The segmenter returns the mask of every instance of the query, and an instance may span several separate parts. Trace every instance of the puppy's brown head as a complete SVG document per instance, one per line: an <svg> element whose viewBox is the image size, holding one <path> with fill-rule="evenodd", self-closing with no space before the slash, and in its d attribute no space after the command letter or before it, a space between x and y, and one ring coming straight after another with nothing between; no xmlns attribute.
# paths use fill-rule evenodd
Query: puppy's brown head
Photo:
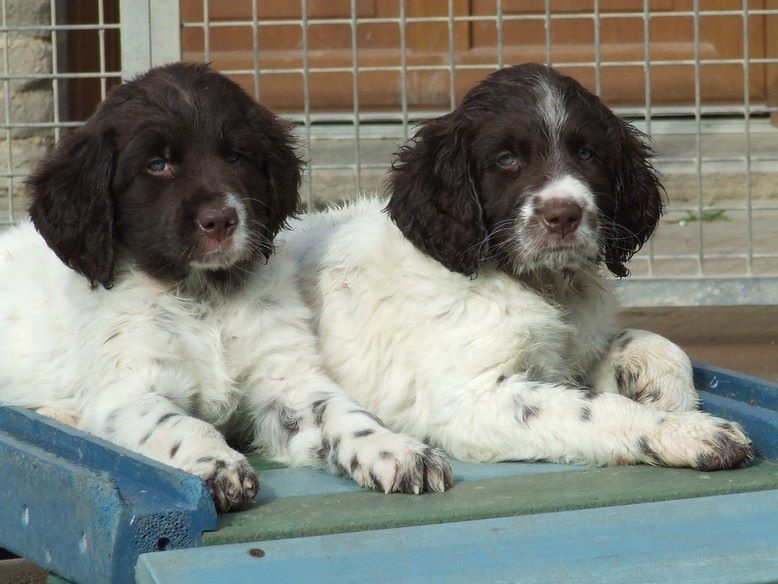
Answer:
<svg viewBox="0 0 778 584"><path fill-rule="evenodd" d="M238 85L203 65L177 64L156 68L113 91L86 124L64 137L28 180L32 196L30 213L35 226L60 259L95 284L110 288L120 250L142 269L157 278L172 282L184 279L194 270L217 279L243 269L255 258L272 253L272 239L297 206L300 168L289 129L265 108L253 101Z"/></svg>
<svg viewBox="0 0 778 584"><path fill-rule="evenodd" d="M424 124L410 143L399 150L390 178L391 197L387 211L409 241L451 270L471 275L489 261L512 273L544 269L558 270L602 263L618 277L629 273L624 264L649 239L662 213L661 185L650 161L652 153L642 134L619 118L575 80L543 65L526 64L498 70L469 91L457 110Z"/></svg>

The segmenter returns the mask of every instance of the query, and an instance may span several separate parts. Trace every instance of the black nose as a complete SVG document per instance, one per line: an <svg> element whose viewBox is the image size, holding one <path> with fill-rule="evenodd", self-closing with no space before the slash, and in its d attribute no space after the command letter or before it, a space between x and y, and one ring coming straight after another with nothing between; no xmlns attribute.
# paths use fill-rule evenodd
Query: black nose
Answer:
<svg viewBox="0 0 778 584"><path fill-rule="evenodd" d="M580 205L568 199L562 198L552 198L545 201L539 212L543 224L549 231L562 237L574 232L580 224L583 214L583 210Z"/></svg>
<svg viewBox="0 0 778 584"><path fill-rule="evenodd" d="M202 207L198 210L195 220L199 228L204 231L206 236L217 241L220 241L232 235L235 231L239 222L237 212L234 207L226 207L222 205L211 205Z"/></svg>

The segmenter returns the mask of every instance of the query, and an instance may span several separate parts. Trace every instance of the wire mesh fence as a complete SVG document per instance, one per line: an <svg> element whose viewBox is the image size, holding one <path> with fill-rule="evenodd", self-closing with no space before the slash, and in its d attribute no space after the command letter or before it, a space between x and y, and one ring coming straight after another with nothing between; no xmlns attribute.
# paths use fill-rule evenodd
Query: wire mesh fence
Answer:
<svg viewBox="0 0 778 584"><path fill-rule="evenodd" d="M658 285L670 280L696 283L699 298L723 277L737 286L719 294L714 302L775 302L778 286L766 286L766 278L778 276L778 127L778 0L302 0L298 2L186 0L104 0L74 3L54 0L1 0L5 68L3 72L5 149L3 221L19 219L19 185L34 154L23 156L24 135L35 135L45 148L62 130L86 117L75 103L78 93L64 87L82 79L100 83L83 102L98 101L123 70L125 76L170 58L210 62L270 108L296 123L307 164L302 195L307 208L381 189L395 148L413 134L416 123L450 111L473 84L497 68L526 61L543 61L575 77L623 116L653 137L669 203L664 221L653 241L632 260L632 274ZM14 50L30 53L14 39L27 37L41 40L50 50L42 71L12 58ZM38 118L18 114L12 105L25 99L19 89L25 82L52 96L49 108L31 108ZM74 69L74 36L93 34L92 69ZM11 18L14 5L39 4L40 12L29 21ZM90 22L75 22L66 4L93 5ZM154 57L154 48L164 42L175 45Z"/></svg>
<svg viewBox="0 0 778 584"><path fill-rule="evenodd" d="M119 82L121 77L120 64L111 49L119 44L119 26L115 7L110 2L70 3L53 0L0 0L0 50L2 57L0 108L1 131L0 140L0 224L12 223L23 218L25 209L23 181L34 164L59 137L62 132L82 123L111 87Z"/></svg>

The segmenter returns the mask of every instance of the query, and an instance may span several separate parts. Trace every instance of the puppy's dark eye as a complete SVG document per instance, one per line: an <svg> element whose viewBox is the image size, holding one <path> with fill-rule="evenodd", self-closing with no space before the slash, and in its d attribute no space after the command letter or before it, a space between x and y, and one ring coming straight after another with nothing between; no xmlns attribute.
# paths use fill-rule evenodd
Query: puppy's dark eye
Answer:
<svg viewBox="0 0 778 584"><path fill-rule="evenodd" d="M594 152L590 148L586 147L580 147L577 151L577 155L580 160L589 160L593 156Z"/></svg>
<svg viewBox="0 0 778 584"><path fill-rule="evenodd" d="M497 161L497 165L503 168L515 168L518 164L518 158L513 154L508 152L499 154Z"/></svg>
<svg viewBox="0 0 778 584"><path fill-rule="evenodd" d="M152 174L162 174L167 172L171 170L169 161L164 159L158 158L150 161L147 166L147 170Z"/></svg>
<svg viewBox="0 0 778 584"><path fill-rule="evenodd" d="M225 155L225 160L229 163L234 164L241 160L243 157L239 152L235 151L228 151Z"/></svg>

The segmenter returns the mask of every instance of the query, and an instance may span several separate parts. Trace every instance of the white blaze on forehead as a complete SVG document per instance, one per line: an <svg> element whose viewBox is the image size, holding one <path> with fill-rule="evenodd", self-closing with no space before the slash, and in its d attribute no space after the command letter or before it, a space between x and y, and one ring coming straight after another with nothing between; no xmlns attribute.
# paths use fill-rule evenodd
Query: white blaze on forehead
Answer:
<svg viewBox="0 0 778 584"><path fill-rule="evenodd" d="M548 130L549 136L553 145L557 144L563 126L566 120L567 115L562 94L555 88L548 84L546 80L539 78L535 89L537 96L540 113Z"/></svg>

